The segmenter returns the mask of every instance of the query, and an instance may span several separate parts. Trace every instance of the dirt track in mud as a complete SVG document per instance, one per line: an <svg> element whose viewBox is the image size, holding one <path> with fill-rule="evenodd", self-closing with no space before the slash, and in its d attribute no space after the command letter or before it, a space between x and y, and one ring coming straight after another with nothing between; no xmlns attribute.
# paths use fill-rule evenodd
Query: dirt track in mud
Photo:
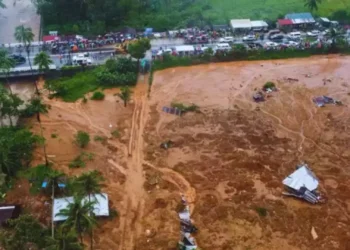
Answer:
<svg viewBox="0 0 350 250"><path fill-rule="evenodd" d="M215 64L164 70L155 74L150 98L147 98L147 77L140 80L134 91L132 102L126 109L114 94L119 90L105 90L106 100L70 103L44 98L51 107L48 115L42 117L48 153L55 167L73 176L91 169L99 169L107 179L104 190L109 196L111 206L119 211L119 217L112 219L102 219L94 237L95 249L142 250L155 250L174 249L179 238L179 225L177 214L181 193L186 195L191 205L192 218L199 229L196 238L201 249L229 250L264 249L350 249L349 240L350 201L349 160L350 154L348 129L350 124L348 106L350 102L350 62L349 57L339 57L335 56L293 60ZM306 161L320 179L320 190L327 198L327 203L313 206L298 200L282 197L282 179L293 171L299 161ZM50 199L28 195L28 184L21 181L8 197L9 201L19 201L49 224L50 204L44 205ZM77 130L89 131L92 140L84 151L95 153L95 157L84 169L68 169L68 163L82 151L73 142ZM163 113L160 109L174 101L198 104L201 113L188 113L181 117ZM252 103L252 94L267 81L276 82L279 91L274 93L263 103ZM342 101L345 105L317 108L312 101L312 97L326 94ZM166 151L159 147L160 143L170 139L176 144ZM260 217L255 208L265 208L268 216ZM95 135L109 137L104 143L93 140ZM42 151L38 148L35 162L42 162ZM320 238L313 240L310 231L313 226ZM110 133L117 128L120 133L120 138L114 138ZM30 119L34 131L38 131L38 125ZM285 79L295 77L298 81ZM57 138L52 138L51 134L57 134Z"/></svg>

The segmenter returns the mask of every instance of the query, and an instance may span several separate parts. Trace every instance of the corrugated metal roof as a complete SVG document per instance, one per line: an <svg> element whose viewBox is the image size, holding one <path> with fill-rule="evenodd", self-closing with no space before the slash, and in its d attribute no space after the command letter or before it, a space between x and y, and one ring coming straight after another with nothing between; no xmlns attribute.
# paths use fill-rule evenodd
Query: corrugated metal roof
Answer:
<svg viewBox="0 0 350 250"><path fill-rule="evenodd" d="M96 194L93 196L91 196L91 201L95 201L93 200L96 199L96 204L95 202L93 211L96 216L109 216L109 214L108 195L104 193L100 194ZM67 218L68 217L56 215L60 212L60 210L67 208L70 203L73 203L74 198L72 197L66 197L64 198L54 199L53 209L54 217L54 221L63 221L67 219ZM88 196L87 196L83 198L82 202L84 203L88 202Z"/></svg>
<svg viewBox="0 0 350 250"><path fill-rule="evenodd" d="M287 14L285 17L285 19L289 19L293 21L294 24L309 23L314 23L315 21L311 13L290 13L292 14Z"/></svg>
<svg viewBox="0 0 350 250"><path fill-rule="evenodd" d="M251 22L250 19L234 19L230 21L231 27L234 29L244 28L245 29L249 29L253 26L251 26Z"/></svg>
<svg viewBox="0 0 350 250"><path fill-rule="evenodd" d="M268 27L268 25L265 21L259 20L255 20L257 21L251 21L251 24L252 28Z"/></svg>
<svg viewBox="0 0 350 250"><path fill-rule="evenodd" d="M292 25L293 24L292 20L288 19L279 19L278 22L278 24L282 26L287 25Z"/></svg>
<svg viewBox="0 0 350 250"><path fill-rule="evenodd" d="M330 20L329 19L324 17L320 17L320 19L324 22L330 22Z"/></svg>
<svg viewBox="0 0 350 250"><path fill-rule="evenodd" d="M317 178L314 174L307 166L308 165L303 165L290 175L286 178L283 180L283 184L287 186L296 190L298 190L302 187L306 187L307 189L311 191L315 190L318 186L319 183Z"/></svg>

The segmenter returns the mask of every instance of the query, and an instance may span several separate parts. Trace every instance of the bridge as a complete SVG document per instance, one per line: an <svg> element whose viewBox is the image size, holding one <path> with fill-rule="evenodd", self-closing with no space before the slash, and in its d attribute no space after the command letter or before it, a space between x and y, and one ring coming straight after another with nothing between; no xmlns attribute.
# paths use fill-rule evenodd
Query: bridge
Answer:
<svg viewBox="0 0 350 250"><path fill-rule="evenodd" d="M33 71L29 66L24 66L22 67L18 67L10 69L11 70L7 73L3 71L0 74L0 79L16 77L28 76L39 75L43 73L41 72L39 72L39 67L37 66L32 66ZM57 70L57 68L55 64L50 64L49 67L50 71L53 70Z"/></svg>

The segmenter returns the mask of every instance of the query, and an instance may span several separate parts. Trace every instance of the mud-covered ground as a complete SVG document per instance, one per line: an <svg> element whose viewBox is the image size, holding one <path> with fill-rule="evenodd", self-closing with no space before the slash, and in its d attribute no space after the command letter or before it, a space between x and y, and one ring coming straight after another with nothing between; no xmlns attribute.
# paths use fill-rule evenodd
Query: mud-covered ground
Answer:
<svg viewBox="0 0 350 250"><path fill-rule="evenodd" d="M48 154L55 167L72 176L94 168L100 170L106 179L106 187L102 190L108 194L111 206L119 211L119 216L112 219L100 219L100 224L94 235L95 249L140 250L156 250L175 249L179 236L179 223L177 215L181 194L185 194L189 201L193 220L199 231L195 236L200 248L205 250L290 249L350 249L350 188L348 160L350 156L348 128L350 124L348 106L350 102L350 62L349 57L335 56L293 60L215 64L170 69L155 73L150 97L147 97L147 76L141 79L134 91L132 103L125 108L115 95L119 90L105 90L106 97L104 101L94 101L70 103L48 99L44 93L45 102L51 106L50 112L42 117ZM307 162L320 180L320 191L327 199L325 204L311 205L299 200L282 196L283 186L281 182L302 161ZM20 181L8 196L8 201L20 201L29 212L34 213L49 225L51 204L49 197L28 195L28 183ZM69 169L67 164L82 151L74 143L74 134L79 130L90 132L91 142L84 151L94 153L95 157L85 168ZM180 117L162 112L162 108L174 101L189 104L194 103L200 107L200 112L186 114ZM265 102L257 104L252 101L252 94L268 80L277 83L278 91L271 93ZM326 94L344 102L342 106L328 106L319 109L312 102L312 97ZM173 140L174 146L166 151L158 146L166 140ZM42 150L38 147L33 165L43 160ZM107 136L106 142L93 141L94 135ZM33 131L39 132L39 127L34 119L25 122L32 124ZM110 133L117 128L121 137L113 137ZM318 239L314 240L311 235L312 226L318 235ZM263 217L257 212L265 209L268 213Z"/></svg>

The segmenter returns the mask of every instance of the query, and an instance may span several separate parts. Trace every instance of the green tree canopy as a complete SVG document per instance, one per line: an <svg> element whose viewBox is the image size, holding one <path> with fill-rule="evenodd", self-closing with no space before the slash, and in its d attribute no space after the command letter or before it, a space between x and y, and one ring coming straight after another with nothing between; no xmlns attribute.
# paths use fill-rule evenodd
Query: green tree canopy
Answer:
<svg viewBox="0 0 350 250"><path fill-rule="evenodd" d="M93 213L93 207L96 202L94 201L89 201L83 200L83 197L79 196L75 196L73 202L69 204L67 208L61 210L58 214L60 216L66 216L67 218L65 222L63 223L63 227L69 229L73 229L79 234L81 243L83 242L82 237L83 233L91 231L93 227L97 224L95 217Z"/></svg>
<svg viewBox="0 0 350 250"><path fill-rule="evenodd" d="M53 62L50 56L45 52L41 52L37 54L36 55L34 59L34 65L38 65L39 69L39 72L43 73L44 72L49 70L49 67Z"/></svg>
<svg viewBox="0 0 350 250"><path fill-rule="evenodd" d="M77 145L82 148L86 147L87 145L90 141L90 137L88 133L83 131L78 131L76 135L75 136L75 140Z"/></svg>
<svg viewBox="0 0 350 250"><path fill-rule="evenodd" d="M49 237L46 238L46 246L43 250L82 250L83 248L82 244L79 243L77 237L77 233L73 230L68 230L61 226L57 229L55 234L55 238Z"/></svg>
<svg viewBox="0 0 350 250"><path fill-rule="evenodd" d="M133 93L131 89L127 86L121 88L121 92L117 94L123 101L124 103L124 107L126 107L128 102L130 101L132 93Z"/></svg>
<svg viewBox="0 0 350 250"><path fill-rule="evenodd" d="M128 47L128 51L130 55L134 58L139 59L137 60L144 58L145 56L146 51L150 49L151 47L150 40L146 38L142 38L133 43L130 43Z"/></svg>

